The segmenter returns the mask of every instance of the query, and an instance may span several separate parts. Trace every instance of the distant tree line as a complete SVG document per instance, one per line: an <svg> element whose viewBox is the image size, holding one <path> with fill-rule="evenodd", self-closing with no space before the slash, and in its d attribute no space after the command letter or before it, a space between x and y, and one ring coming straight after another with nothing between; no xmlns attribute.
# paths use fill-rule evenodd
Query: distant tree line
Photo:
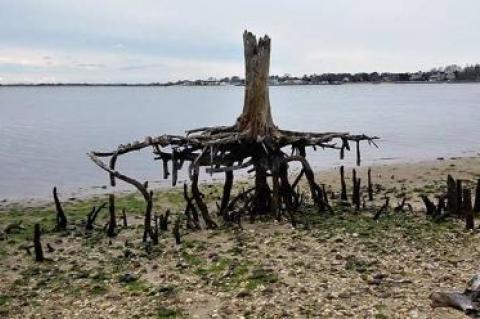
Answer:
<svg viewBox="0 0 480 319"><path fill-rule="evenodd" d="M480 64L463 67L456 65L450 65L445 67L435 68L429 71L407 72L384 72L380 73L376 72L344 73L332 73L314 74L299 76L294 76L287 74L282 76L278 75L271 75L269 81L271 85L308 85L331 84L358 83L403 82L449 82L472 81L480 81ZM212 78L204 80L168 82L167 85L244 85L244 80L237 76L218 79Z"/></svg>
<svg viewBox="0 0 480 319"><path fill-rule="evenodd" d="M310 85L333 84L356 83L371 83L392 82L396 83L411 82L480 82L480 64L464 66L452 65L444 67L434 68L429 71L407 72L396 73L392 72L384 72L380 73L376 72L344 73L332 73L314 74L299 76L293 76L286 74L282 76L276 75L269 76L269 85ZM27 84L6 84L9 85L17 85L26 86L30 85L41 86L126 86L173 86L177 85L190 86L208 86L231 85L245 85L244 80L238 76L231 76L218 79L211 77L205 80L185 80L164 82L140 83L49 83Z"/></svg>

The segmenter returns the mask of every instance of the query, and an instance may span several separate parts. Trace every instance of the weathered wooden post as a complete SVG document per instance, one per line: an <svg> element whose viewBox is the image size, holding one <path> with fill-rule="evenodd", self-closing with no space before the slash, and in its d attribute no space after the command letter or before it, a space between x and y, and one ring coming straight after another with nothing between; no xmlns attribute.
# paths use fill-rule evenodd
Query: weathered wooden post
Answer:
<svg viewBox="0 0 480 319"><path fill-rule="evenodd" d="M116 234L115 229L117 225L116 221L115 206L115 199L114 194L109 194L109 221L107 231L107 236L110 237L114 237Z"/></svg>
<svg viewBox="0 0 480 319"><path fill-rule="evenodd" d="M67 219L60 202L58 196L56 187L54 187L53 190L53 194L56 210L57 215L56 216L56 226L57 230L65 230L67 225Z"/></svg>
<svg viewBox="0 0 480 319"><path fill-rule="evenodd" d="M457 216L462 216L463 214L463 208L462 210L463 204L463 190L462 181L461 179L457 179L456 182L456 193L457 211L455 212Z"/></svg>
<svg viewBox="0 0 480 319"><path fill-rule="evenodd" d="M346 186L344 168L343 164L341 167L340 165L340 169L341 187L341 195L340 199L343 201L348 201Z"/></svg>
<svg viewBox="0 0 480 319"><path fill-rule="evenodd" d="M473 212L471 194L471 190L467 188L466 187L463 191L463 198L462 203L463 201L462 208L462 212L463 216L465 216L466 225L466 229L469 230L473 230L474 228L474 216Z"/></svg>
<svg viewBox="0 0 480 319"><path fill-rule="evenodd" d="M473 209L474 212L479 213L480 211L480 179L478 179L475 191L475 201Z"/></svg>
<svg viewBox="0 0 480 319"><path fill-rule="evenodd" d="M448 212L452 215L457 214L458 210L457 193L457 187L456 182L452 176L448 174L447 181L447 208Z"/></svg>
<svg viewBox="0 0 480 319"><path fill-rule="evenodd" d="M38 223L34 225L34 232L33 241L35 256L35 260L36 262L40 262L44 261L44 256L41 241L41 229L39 224Z"/></svg>

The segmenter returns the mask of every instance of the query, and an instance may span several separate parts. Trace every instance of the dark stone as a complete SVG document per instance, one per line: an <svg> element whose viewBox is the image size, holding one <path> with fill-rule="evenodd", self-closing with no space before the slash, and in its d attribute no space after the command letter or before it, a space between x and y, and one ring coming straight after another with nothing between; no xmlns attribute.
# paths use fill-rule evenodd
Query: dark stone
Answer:
<svg viewBox="0 0 480 319"><path fill-rule="evenodd" d="M122 283L129 283L137 281L139 279L136 276L129 273L126 273L119 278L119 282Z"/></svg>

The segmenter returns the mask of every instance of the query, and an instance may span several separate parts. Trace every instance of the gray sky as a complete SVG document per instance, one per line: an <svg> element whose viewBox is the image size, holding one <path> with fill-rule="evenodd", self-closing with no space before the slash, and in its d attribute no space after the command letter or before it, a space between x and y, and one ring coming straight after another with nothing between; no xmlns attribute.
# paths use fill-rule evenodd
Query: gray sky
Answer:
<svg viewBox="0 0 480 319"><path fill-rule="evenodd" d="M289 0L244 0L240 1L214 0L205 1L157 0L0 0L0 83L23 82L145 82L243 75L242 33L245 28L260 35L267 34L272 38L271 74L289 73L299 75L306 73L376 71L413 71L455 63L461 65L480 62L480 0Z"/></svg>

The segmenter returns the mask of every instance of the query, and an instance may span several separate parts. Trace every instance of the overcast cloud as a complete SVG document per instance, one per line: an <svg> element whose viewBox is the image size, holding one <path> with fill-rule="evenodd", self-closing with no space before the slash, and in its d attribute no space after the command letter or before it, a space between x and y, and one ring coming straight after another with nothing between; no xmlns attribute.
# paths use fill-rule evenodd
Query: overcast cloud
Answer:
<svg viewBox="0 0 480 319"><path fill-rule="evenodd" d="M155 0L0 0L0 83L25 82L145 82L243 75L242 31L246 29L258 34L269 34L273 44L271 74L290 73L300 75L307 73L376 71L414 71L454 63L462 65L480 62L480 0L353 0L241 1L211 0L207 1Z"/></svg>

